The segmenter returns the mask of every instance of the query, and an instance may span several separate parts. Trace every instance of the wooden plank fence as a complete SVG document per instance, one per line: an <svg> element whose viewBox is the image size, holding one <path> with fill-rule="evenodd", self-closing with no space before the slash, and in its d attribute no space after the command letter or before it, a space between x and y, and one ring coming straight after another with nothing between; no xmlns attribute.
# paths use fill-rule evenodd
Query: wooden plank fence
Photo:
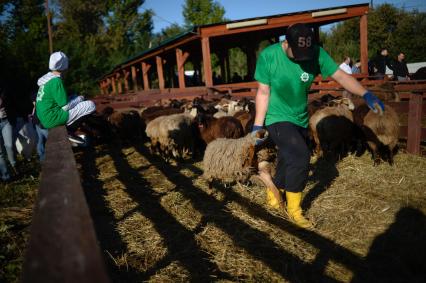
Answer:
<svg viewBox="0 0 426 283"><path fill-rule="evenodd" d="M104 264L97 241L92 221L82 188L73 153L67 135L66 129L62 126L50 130L46 146L46 159L42 165L41 181L31 226L29 244L24 262L21 282L41 282L45 283L70 282L86 283L93 282L110 282L108 278Z"/></svg>

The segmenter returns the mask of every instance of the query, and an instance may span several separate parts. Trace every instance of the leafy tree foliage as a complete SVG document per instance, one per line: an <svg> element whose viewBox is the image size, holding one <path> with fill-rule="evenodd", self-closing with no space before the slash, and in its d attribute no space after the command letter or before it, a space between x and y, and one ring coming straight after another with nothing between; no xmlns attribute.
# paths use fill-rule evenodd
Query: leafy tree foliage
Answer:
<svg viewBox="0 0 426 283"><path fill-rule="evenodd" d="M218 2L210 0L186 0L183 9L183 14L186 26L194 26L199 25L216 23L224 21L225 9Z"/></svg>
<svg viewBox="0 0 426 283"><path fill-rule="evenodd" d="M426 50L423 45L426 39L426 13L414 10L409 12L403 9L399 9L389 4L383 4L371 10L368 16L368 38L369 56L370 58L376 55L377 51L384 47L388 48L391 56L396 57L397 53L401 51L405 53L408 62L426 61ZM341 62L344 56L349 56L353 58L359 58L359 19L352 19L338 24L332 28L330 33L321 33L321 38L325 48L337 62Z"/></svg>

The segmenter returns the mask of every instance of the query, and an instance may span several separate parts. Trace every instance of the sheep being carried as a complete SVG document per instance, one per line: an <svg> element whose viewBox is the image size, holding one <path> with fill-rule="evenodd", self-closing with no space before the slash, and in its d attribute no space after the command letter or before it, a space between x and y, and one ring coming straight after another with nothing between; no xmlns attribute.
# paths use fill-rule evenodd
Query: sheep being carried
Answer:
<svg viewBox="0 0 426 283"><path fill-rule="evenodd" d="M215 140L208 144L204 155L203 162L204 173L203 176L209 183L210 188L212 180L219 180L225 183L230 183L235 181L242 182L246 182L257 167L256 152L256 141L265 137L267 131L260 131L255 135L249 134L244 137L237 139L230 139L220 138Z"/></svg>

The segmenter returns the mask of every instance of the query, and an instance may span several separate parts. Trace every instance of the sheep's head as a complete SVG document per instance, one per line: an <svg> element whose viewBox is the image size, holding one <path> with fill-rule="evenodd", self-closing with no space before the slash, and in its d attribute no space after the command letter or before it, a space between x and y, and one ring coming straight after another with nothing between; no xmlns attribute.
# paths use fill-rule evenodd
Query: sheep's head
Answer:
<svg viewBox="0 0 426 283"><path fill-rule="evenodd" d="M336 99L331 101L330 104L331 106L335 106L344 105L351 111L355 109L355 107L352 101L348 98L342 98L340 99Z"/></svg>

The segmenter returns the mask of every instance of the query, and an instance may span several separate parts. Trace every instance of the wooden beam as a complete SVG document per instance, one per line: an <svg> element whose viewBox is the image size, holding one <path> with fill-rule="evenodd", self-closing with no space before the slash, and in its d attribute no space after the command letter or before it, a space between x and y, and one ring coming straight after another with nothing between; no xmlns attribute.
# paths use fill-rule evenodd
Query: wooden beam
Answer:
<svg viewBox="0 0 426 283"><path fill-rule="evenodd" d="M141 63L142 67L142 73L144 85L144 90L149 90L150 88L150 86L148 76L148 72L151 67L151 65L146 63L147 62L143 62Z"/></svg>
<svg viewBox="0 0 426 283"><path fill-rule="evenodd" d="M118 93L121 94L123 93L122 89L122 85L121 78L120 80L121 75L118 71L115 76L117 83L118 89Z"/></svg>
<svg viewBox="0 0 426 283"><path fill-rule="evenodd" d="M112 91L114 95L117 95L118 94L117 90L115 77L111 77L112 87Z"/></svg>
<svg viewBox="0 0 426 283"><path fill-rule="evenodd" d="M201 40L202 47L203 63L205 82L205 86L209 87L213 86L212 76L211 63L211 56L210 51L209 38L204 36Z"/></svg>
<svg viewBox="0 0 426 283"><path fill-rule="evenodd" d="M185 88L185 79L184 68L185 62L189 56L189 53L187 52L183 53L183 52L181 49L177 48L176 51L176 55L178 74L179 84L179 88Z"/></svg>
<svg viewBox="0 0 426 283"><path fill-rule="evenodd" d="M138 90L136 68L135 66L131 66L132 79L133 85L133 89L136 93Z"/></svg>
<svg viewBox="0 0 426 283"><path fill-rule="evenodd" d="M162 90L165 88L164 78L163 65L162 58L160 56L156 56L157 71L159 83L159 89Z"/></svg>
<svg viewBox="0 0 426 283"><path fill-rule="evenodd" d="M124 82L124 86L125 92L128 92L129 90L128 78L130 74L130 72L125 69L123 71L124 76L123 78Z"/></svg>
<svg viewBox="0 0 426 283"><path fill-rule="evenodd" d="M68 137L67 130L63 125L49 130L49 135L46 145L46 158L42 165L41 178L30 229L30 237L21 275L20 282L77 282L81 283L98 282L110 282L106 271L93 224L77 168L74 155Z"/></svg>
<svg viewBox="0 0 426 283"><path fill-rule="evenodd" d="M421 123L422 121L422 113L423 95L420 91L420 93L412 93L410 96L409 106L408 121L408 125L407 148L407 152L413 154L420 154L421 131L422 127Z"/></svg>
<svg viewBox="0 0 426 283"><path fill-rule="evenodd" d="M364 74L368 74L368 37L367 39L368 29L367 18L367 14L365 14L360 17L360 45L361 73Z"/></svg>
<svg viewBox="0 0 426 283"><path fill-rule="evenodd" d="M204 27L200 29L200 37L210 37L227 35L246 32L251 32L255 31L286 27L292 24L302 22L308 24L318 24L334 22L340 21L361 16L367 12L369 8L368 4L356 7L351 7L347 9L347 13L343 14L336 15L332 15L321 17L313 18L311 12L299 14L285 15L278 17L274 17L268 18L268 23L264 25L245 27L244 28L228 29L226 28L226 24L218 25L213 25L208 27Z"/></svg>

